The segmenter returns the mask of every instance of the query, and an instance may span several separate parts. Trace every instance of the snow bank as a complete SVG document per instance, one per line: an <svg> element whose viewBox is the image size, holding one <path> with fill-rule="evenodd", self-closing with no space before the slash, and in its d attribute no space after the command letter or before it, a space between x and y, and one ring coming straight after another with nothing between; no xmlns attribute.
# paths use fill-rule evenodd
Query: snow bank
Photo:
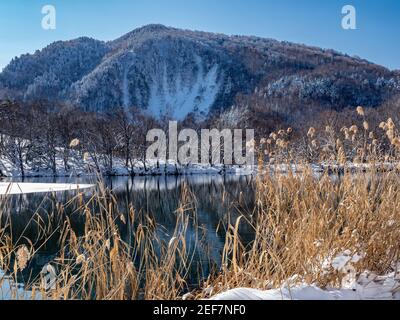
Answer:
<svg viewBox="0 0 400 320"><path fill-rule="evenodd" d="M365 271L361 273L357 273L354 265L364 258L364 254L353 254L349 249L335 256L324 259L322 265L322 269L326 273L329 268L344 274L340 288L327 288L323 289L313 284L308 284L300 280L300 277L295 276L285 282L281 288L264 291L246 288L238 288L222 293L211 298L213 300L400 300L400 264L393 264L391 273L381 276L369 271Z"/></svg>
<svg viewBox="0 0 400 320"><path fill-rule="evenodd" d="M25 177L68 177L91 176L96 176L99 169L102 175L109 176L129 176L133 175L138 176L175 175L220 175L224 174L249 175L255 173L256 169L254 166L243 166L235 165L229 166L217 165L213 166L204 164L199 164L181 165L173 161L160 161L148 160L144 166L143 161L137 160L133 161L133 165L129 167L126 166L124 160L120 158L114 158L113 163L113 167L110 171L104 164L104 161L98 161L97 166L91 156L85 159L76 152L71 151L70 159L68 164L70 168L66 171L63 160L59 155L56 159L56 174L47 167L29 164L24 164L24 171ZM3 176L10 178L20 177L21 173L20 168L9 160L0 156L0 177Z"/></svg>
<svg viewBox="0 0 400 320"><path fill-rule="evenodd" d="M372 274L365 272L360 277L355 285L354 289L347 289L343 288L337 289L330 288L324 289L319 288L315 285L299 284L291 287L287 286L278 289L263 291L255 289L241 288L231 290L213 297L211 300L300 300L400 300L400 283L399 279L396 280L394 274L382 277L374 276Z"/></svg>
<svg viewBox="0 0 400 320"><path fill-rule="evenodd" d="M15 283L14 282L11 277L7 276L0 269L0 301L5 300L3 301L12 300L31 300L32 298L32 292L30 291L25 290L24 287ZM34 299L37 300L38 296Z"/></svg>
<svg viewBox="0 0 400 320"><path fill-rule="evenodd" d="M79 185L77 184L55 184L33 183L13 183L7 182L1 183L0 181L0 195L13 195L35 193L43 193L54 192L67 191L87 189L95 186L94 185L84 184Z"/></svg>

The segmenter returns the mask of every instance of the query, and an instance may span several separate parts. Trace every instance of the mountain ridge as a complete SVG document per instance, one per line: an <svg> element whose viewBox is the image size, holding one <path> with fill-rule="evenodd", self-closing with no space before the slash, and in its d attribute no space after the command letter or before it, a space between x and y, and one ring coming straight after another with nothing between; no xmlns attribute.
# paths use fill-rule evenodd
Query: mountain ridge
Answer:
<svg viewBox="0 0 400 320"><path fill-rule="evenodd" d="M280 99L294 104L309 103L318 103L327 107L343 108L356 105L377 106L400 92L400 72L393 71L358 57L351 57L334 50L251 36L226 35L215 33L179 29L156 24L138 28L114 40L106 42L87 37L82 37L67 41L57 41L32 54L26 54L12 60L0 74L0 99L19 99L23 101L42 99L60 101L78 106L85 110L103 112L120 106L124 107L137 106L157 117L165 116L181 120L192 113L204 117L215 111L226 109L235 104L239 96L263 95L268 101Z"/></svg>

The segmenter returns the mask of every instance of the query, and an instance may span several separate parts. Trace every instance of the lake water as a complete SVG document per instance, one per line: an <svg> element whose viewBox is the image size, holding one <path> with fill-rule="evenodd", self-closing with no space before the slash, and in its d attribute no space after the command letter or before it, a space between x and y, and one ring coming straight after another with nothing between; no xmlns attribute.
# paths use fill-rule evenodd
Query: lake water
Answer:
<svg viewBox="0 0 400 320"><path fill-rule="evenodd" d="M157 224L157 233L159 237L167 242L171 239L176 225L176 210L179 206L184 186L195 196L196 200L198 226L196 231L193 225L189 225L186 239L189 248L193 248L194 262L192 267L193 285L198 284L200 274L207 277L213 267L218 269L225 240L225 228L228 222L234 223L239 214L251 215L254 209L255 187L255 177L249 176L192 175L194 176L144 177L115 177L106 179L105 184L112 190L117 199L120 212L127 213L131 203L138 213L151 216ZM56 202L50 195L40 194L30 194L10 196L6 202L2 204L3 212L2 220L12 218L12 228L13 238L17 239L22 235L27 236L34 244L38 234L37 225L30 220L35 212L48 213L54 211L55 202L65 203L71 196L71 191L56 193ZM18 281L22 286L38 274L46 264L56 257L59 248L57 244L57 234L53 240L48 241L30 263L29 268L22 273ZM56 183L95 183L94 179L88 178L41 178L39 179L25 179L25 182ZM251 241L253 233L251 227L244 224L240 230L243 242ZM79 230L83 230L84 219L66 211L66 215L73 215L72 221L79 234ZM132 226L125 225L121 231L123 238L130 242ZM201 234L201 245L194 245ZM93 190L87 190L83 192L89 197ZM66 219L62 217L53 217L53 219Z"/></svg>

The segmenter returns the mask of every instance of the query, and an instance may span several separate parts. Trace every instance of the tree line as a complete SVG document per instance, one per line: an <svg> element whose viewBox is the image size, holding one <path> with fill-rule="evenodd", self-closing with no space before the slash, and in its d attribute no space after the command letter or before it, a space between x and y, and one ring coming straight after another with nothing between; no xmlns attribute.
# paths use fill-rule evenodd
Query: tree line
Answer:
<svg viewBox="0 0 400 320"><path fill-rule="evenodd" d="M31 168L38 171L42 169L50 170L56 175L58 166L62 165L63 169L68 173L73 168L74 156L84 157L89 155L95 167L99 172L101 166L110 173L113 169L115 156L124 159L125 167L133 167L136 160L144 160L146 145L146 131L158 126L155 120L147 116L140 110L136 108L125 109L121 108L115 108L112 113L96 113L86 112L72 106L43 102L39 102L27 104L5 101L0 104L0 155L20 171L20 175L24 177L26 168Z"/></svg>
<svg viewBox="0 0 400 320"><path fill-rule="evenodd" d="M127 170L133 174L134 168L139 163L147 171L145 155L149 144L146 140L146 135L149 130L157 128L168 132L169 119L165 117L160 119L149 115L146 111L136 107L114 107L111 111L102 113L88 112L70 105L45 101L26 103L3 101L0 104L0 159L4 159L19 171L20 176L25 176L28 167L32 171L49 170L55 175L60 168L67 172L73 171L77 157L82 159L91 157L92 170L109 174L113 173L116 158L123 163ZM307 135L311 127L321 134L319 143L321 151L326 145L334 145L332 136L326 132L326 127L339 134L334 136L336 140L345 127L349 128L357 124L361 129L363 125L355 111L356 107L335 110L315 104L301 105L299 101L285 100L276 101L255 94L246 96L238 96L233 107L222 110L215 110L207 118L200 118L193 113L179 123L179 129L190 128L200 132L201 129L255 129L255 142L267 139L272 133L281 131L290 132L284 136L284 142L291 145L291 156L314 161L315 157L310 155L310 142ZM365 110L366 115L364 121L368 122L368 134L378 138L386 134L378 128L381 122L391 118L396 124L400 124L400 97L397 96L376 108L369 108ZM257 156L269 161L273 154L267 153L258 145ZM358 145L347 149L349 159L356 156ZM383 149L390 148L390 143L383 143L379 147ZM0 161L0 175L3 168Z"/></svg>

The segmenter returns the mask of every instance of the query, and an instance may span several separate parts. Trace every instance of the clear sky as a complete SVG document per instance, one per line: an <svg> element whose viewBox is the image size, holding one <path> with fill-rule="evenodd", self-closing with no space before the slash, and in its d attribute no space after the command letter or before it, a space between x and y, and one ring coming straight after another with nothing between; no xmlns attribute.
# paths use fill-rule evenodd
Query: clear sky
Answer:
<svg viewBox="0 0 400 320"><path fill-rule="evenodd" d="M0 71L13 57L40 49L53 41L71 39L81 36L87 36L102 40L114 39L138 27L151 23L159 23L174 27L231 34L253 35L335 49L342 52L359 56L392 69L400 69L400 0L196 0L40 0L0 0ZM44 30L41 26L42 15L41 10L43 5L54 5L57 11L57 23L56 30ZM341 27L342 11L343 5L353 5L357 11L357 30L345 30Z"/></svg>

